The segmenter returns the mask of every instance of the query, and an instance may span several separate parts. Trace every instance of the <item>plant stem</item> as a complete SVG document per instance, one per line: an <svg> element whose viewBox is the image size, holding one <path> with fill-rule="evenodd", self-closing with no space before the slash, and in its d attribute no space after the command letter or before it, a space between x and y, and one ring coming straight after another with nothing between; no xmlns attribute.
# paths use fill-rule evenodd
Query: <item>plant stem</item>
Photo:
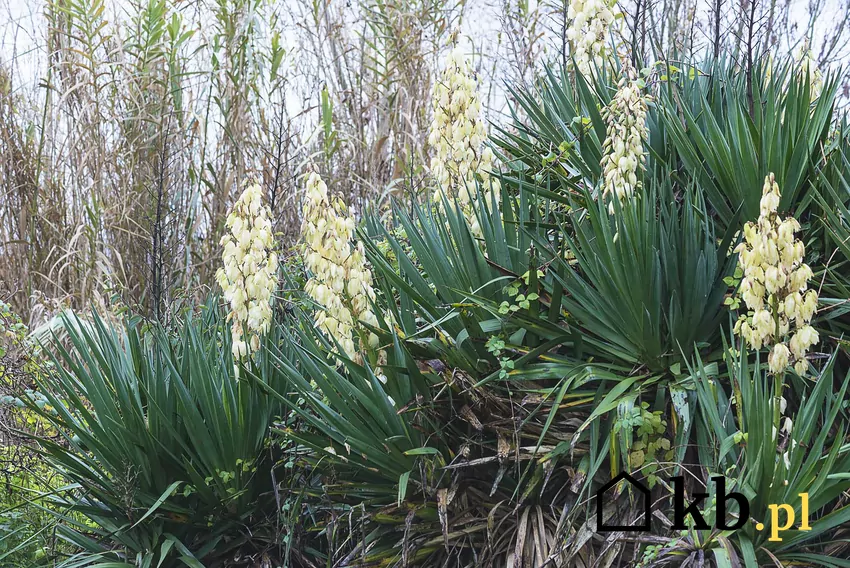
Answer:
<svg viewBox="0 0 850 568"><path fill-rule="evenodd" d="M784 386L784 379L785 369L774 374L774 397L773 420L775 430L778 437L780 416L780 403ZM775 327L774 338L777 343L781 342L778 303L778 299L774 296L772 299L771 304Z"/></svg>
<svg viewBox="0 0 850 568"><path fill-rule="evenodd" d="M783 370L782 372L774 374L774 397L773 420L775 430L778 437L782 394L784 387L784 379L785 371Z"/></svg>

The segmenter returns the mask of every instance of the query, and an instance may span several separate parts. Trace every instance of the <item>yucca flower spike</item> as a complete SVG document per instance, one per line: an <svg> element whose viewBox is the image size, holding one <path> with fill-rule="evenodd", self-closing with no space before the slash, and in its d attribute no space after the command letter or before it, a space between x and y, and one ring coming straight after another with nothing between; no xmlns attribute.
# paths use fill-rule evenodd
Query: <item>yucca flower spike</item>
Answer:
<svg viewBox="0 0 850 568"><path fill-rule="evenodd" d="M230 309L228 318L231 322L232 350L234 358L241 359L259 348L261 335L268 331L272 318L271 298L277 286L278 259L269 208L264 204L261 186L256 182L250 182L242 193L226 219L226 232L219 242L223 248L222 265L217 271L216 279L222 289Z"/></svg>
<svg viewBox="0 0 850 568"><path fill-rule="evenodd" d="M593 70L593 65L602 66L606 52L606 42L610 28L616 17L616 0L571 0L567 14L570 24L566 32L566 37L572 45L572 54L578 69L584 76L589 77Z"/></svg>
<svg viewBox="0 0 850 568"><path fill-rule="evenodd" d="M817 66L817 62L811 49L809 40L807 38L800 47L798 51L795 55L795 62L800 65L800 72L799 79L802 80L808 79L811 89L816 95L820 93L823 83L822 75Z"/></svg>
<svg viewBox="0 0 850 568"><path fill-rule="evenodd" d="M601 164L603 171L603 199L611 200L615 196L623 203L632 197L639 187L638 172L643 168L645 156L643 145L648 136L646 122L648 97L643 93L635 70L627 58L622 59L622 76L618 84L618 89L604 113L607 126ZM609 203L609 212L614 213L613 203Z"/></svg>
<svg viewBox="0 0 850 568"><path fill-rule="evenodd" d="M477 82L473 75L467 58L459 46L454 46L448 54L444 70L432 93L433 118L429 134L429 144L435 150L430 164L431 174L437 183L433 196L435 202L440 203L442 199L441 189L449 200L456 198L474 234L479 235L480 229L474 210L477 194L476 184L480 183L483 197L489 205L494 197L498 204L500 189L499 181L490 175L494 158L492 149L486 145L487 134L481 114L481 102L477 90Z"/></svg>
<svg viewBox="0 0 850 568"><path fill-rule="evenodd" d="M772 173L766 177L760 204L760 214L756 223L748 222L744 228L744 240L736 249L743 275L738 294L749 309L749 315L739 317L734 330L754 349L769 347L768 363L771 373L783 373L789 364L793 365L798 374L803 375L807 371L806 352L819 341L818 333L810 324L818 303L818 293L808 289L808 281L813 274L809 266L803 262L805 251L803 243L795 238L795 233L801 229L798 221L792 217L782 219L777 212L781 196L778 185Z"/></svg>
<svg viewBox="0 0 850 568"><path fill-rule="evenodd" d="M369 347L377 347L379 337L357 325L359 321L377 327L378 321L372 310L372 303L375 299L371 270L366 261L363 243L355 240L355 219L349 215L347 207L339 199L331 203L327 186L318 173L313 172L308 175L301 230L305 266L312 275L305 287L305 291L321 308L316 311L314 317L316 326L339 344L346 355L353 360L358 359L358 349L366 346L356 344L355 339L365 334Z"/></svg>

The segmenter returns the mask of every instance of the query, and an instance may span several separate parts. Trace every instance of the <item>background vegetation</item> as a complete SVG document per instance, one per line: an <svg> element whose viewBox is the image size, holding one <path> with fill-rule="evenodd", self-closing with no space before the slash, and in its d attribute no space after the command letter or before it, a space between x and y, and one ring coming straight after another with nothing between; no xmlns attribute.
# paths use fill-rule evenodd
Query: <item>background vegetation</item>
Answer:
<svg viewBox="0 0 850 568"><path fill-rule="evenodd" d="M84 308L118 299L147 315L167 316L169 306L185 297L202 297L213 276L224 217L246 175L260 175L284 243L294 242L300 220L299 177L308 161L316 163L328 183L356 209L392 195L422 195L429 153L430 93L450 36L457 30L470 40L467 49L480 81L486 117L498 125L510 124L511 87L530 86L547 61L558 67L569 62L568 1L384 0L269 2L265 0L202 2L80 0L71 2L13 2L6 4L0 60L0 110L3 198L0 202L3 299L32 326L42 324L63 307ZM622 40L642 67L659 59L686 60L722 54L747 67L756 51L800 54L808 42L818 69L846 60L849 29L847 0L821 0L810 3L741 0L650 2L623 3ZM837 88L845 101L850 87L842 75Z"/></svg>

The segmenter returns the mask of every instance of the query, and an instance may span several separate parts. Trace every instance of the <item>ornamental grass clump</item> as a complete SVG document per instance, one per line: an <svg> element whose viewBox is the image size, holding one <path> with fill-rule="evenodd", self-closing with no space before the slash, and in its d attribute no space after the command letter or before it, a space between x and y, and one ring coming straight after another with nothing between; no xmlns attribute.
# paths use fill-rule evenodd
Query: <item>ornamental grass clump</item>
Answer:
<svg viewBox="0 0 850 568"><path fill-rule="evenodd" d="M565 35L572 45L572 54L578 69L584 76L590 76L594 66L601 66L606 52L606 41L610 27L616 17L615 11L616 7L616 0L571 0L568 10L568 16L570 23Z"/></svg>
<svg viewBox="0 0 850 568"><path fill-rule="evenodd" d="M301 231L304 247L304 262L311 275L304 290L320 307L315 313L315 325L329 337L336 341L349 359L357 359L358 347L363 348L363 344L357 345L354 338L362 338L372 347L377 347L379 337L357 325L359 321L377 328L378 322L372 308L375 296L371 271L366 262L363 244L354 238L355 220L349 214L346 206L338 199L331 203L326 185L319 175L314 172L308 176Z"/></svg>
<svg viewBox="0 0 850 568"><path fill-rule="evenodd" d="M264 203L261 186L255 182L248 185L234 205L226 220L226 232L219 242L224 248L222 256L223 266L216 272L216 279L223 291L230 308L228 319L231 323L232 349L234 358L241 359L259 348L261 335L268 331L272 318L271 299L277 285L278 258L275 249L274 233L270 219L272 213Z"/></svg>
<svg viewBox="0 0 850 568"><path fill-rule="evenodd" d="M482 186L481 197L488 203L499 200L500 182L490 176L494 156L491 148L485 145L486 133L484 122L480 115L481 103L477 90L477 82L473 76L467 59L460 47L455 46L447 56L446 65L441 78L434 86L432 100L434 115L429 134L429 143L435 152L431 160L431 173L439 186L433 197L439 203L441 199L440 188L449 200L456 198L475 235L480 234L480 228L474 211L477 200L477 182Z"/></svg>
<svg viewBox="0 0 850 568"><path fill-rule="evenodd" d="M635 70L625 57L622 64L622 76L618 84L618 89L604 113L607 126L601 165L603 169L603 199L617 197L622 203L631 198L639 186L638 170L643 167L644 159L643 141L648 137L646 122L648 97L642 93L641 83L637 79ZM609 207L609 211L613 213L613 202Z"/></svg>
<svg viewBox="0 0 850 568"><path fill-rule="evenodd" d="M805 246L793 236L801 227L793 216L782 220L777 212L780 199L779 188L772 173L766 177L760 204L760 214L756 223L748 222L744 228L744 241L736 248L743 273L739 294L749 310L748 314L740 317L733 329L754 349L769 348L768 365L772 373L781 375L789 365L793 365L798 374L803 375L807 369L806 353L810 347L818 343L818 332L809 324L817 308L818 293L808 289L808 281L812 276L812 270L803 261Z"/></svg>

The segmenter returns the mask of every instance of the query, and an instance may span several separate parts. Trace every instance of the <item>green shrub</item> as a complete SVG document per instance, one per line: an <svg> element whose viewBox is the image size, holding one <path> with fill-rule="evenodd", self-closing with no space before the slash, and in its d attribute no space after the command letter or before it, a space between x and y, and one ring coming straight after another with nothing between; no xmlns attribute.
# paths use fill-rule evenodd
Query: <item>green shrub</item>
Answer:
<svg viewBox="0 0 850 568"><path fill-rule="evenodd" d="M61 443L41 436L38 441L48 464L70 482L66 490L49 498L59 517L58 534L80 550L59 564L66 566L215 566L238 555L272 548L281 541L274 530L277 506L273 474L279 454L269 443L268 427L281 406L236 377L236 373L247 374L265 384L282 387L280 372L266 361L236 366L230 354L229 337L213 302L209 302L198 317L189 317L176 335L130 318L122 329L114 329L94 314L90 327L65 319L71 348L58 347L55 371L39 380L39 387L53 409L49 412L30 397L28 406L63 435Z"/></svg>

